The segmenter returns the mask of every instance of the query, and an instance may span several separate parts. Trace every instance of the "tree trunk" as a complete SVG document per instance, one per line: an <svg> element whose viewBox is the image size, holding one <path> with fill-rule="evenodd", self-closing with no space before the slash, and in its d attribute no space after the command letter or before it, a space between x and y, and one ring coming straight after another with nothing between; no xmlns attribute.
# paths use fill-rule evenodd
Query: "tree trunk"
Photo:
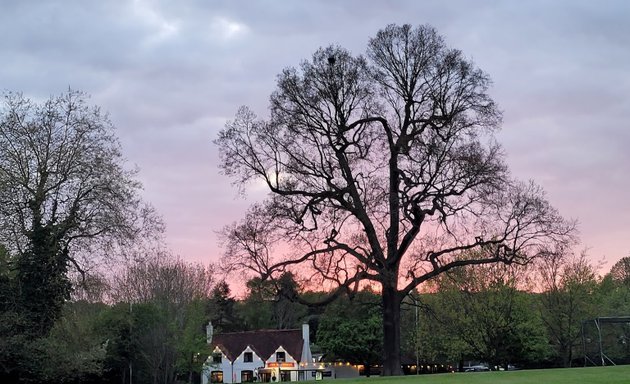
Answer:
<svg viewBox="0 0 630 384"><path fill-rule="evenodd" d="M564 352L564 361L565 359L563 366L566 368L570 368L572 365L572 343L570 342L565 346L566 352L565 354Z"/></svg>
<svg viewBox="0 0 630 384"><path fill-rule="evenodd" d="M382 376L395 376L403 374L401 363L400 348L401 343L400 336L400 310L401 302L395 283L391 284L383 284L382 296L383 314L383 334L384 338L383 343L383 363Z"/></svg>

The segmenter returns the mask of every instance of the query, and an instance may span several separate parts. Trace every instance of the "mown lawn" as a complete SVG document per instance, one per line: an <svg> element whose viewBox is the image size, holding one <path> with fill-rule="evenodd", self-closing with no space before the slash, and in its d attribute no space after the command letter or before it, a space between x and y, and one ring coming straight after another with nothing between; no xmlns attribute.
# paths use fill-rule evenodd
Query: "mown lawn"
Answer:
<svg viewBox="0 0 630 384"><path fill-rule="evenodd" d="M623 384L630 384L630 365L624 366L598 367L559 369L531 370L513 371L456 373L398 377L377 377L353 379L337 379L345 384L382 384L386 383L405 384Z"/></svg>

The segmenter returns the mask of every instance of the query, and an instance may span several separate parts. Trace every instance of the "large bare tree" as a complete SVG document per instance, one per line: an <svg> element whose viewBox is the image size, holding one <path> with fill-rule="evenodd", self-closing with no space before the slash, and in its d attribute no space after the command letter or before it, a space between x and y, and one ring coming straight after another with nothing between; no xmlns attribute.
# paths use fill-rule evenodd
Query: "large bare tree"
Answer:
<svg viewBox="0 0 630 384"><path fill-rule="evenodd" d="M94 260L111 258L115 248L131 246L142 235L160 230L161 225L151 209L141 201L139 191L141 186L135 177L135 171L127 169L112 124L99 108L88 106L84 93L69 91L65 94L37 103L18 93L5 93L0 108L0 243L4 243L12 256L12 267L16 272L16 309L23 311L30 322L30 329L36 337L46 334L57 317L72 288L68 274L72 270L84 273Z"/></svg>
<svg viewBox="0 0 630 384"><path fill-rule="evenodd" d="M217 139L222 161L221 168L243 189L250 182L264 182L269 191L268 200L254 206L244 220L225 229L227 262L273 279L288 268L308 265L331 291L331 298L344 291L356 289L363 280L380 284L383 311L385 376L400 374L400 303L419 284L455 267L472 264L525 262L541 253L549 241L561 241L573 228L546 201L542 190L534 184L511 180L501 148L492 135L500 127L501 113L488 93L490 79L458 50L448 48L434 28L389 25L369 41L366 56L356 56L336 45L322 48L297 68L287 68L278 76L277 87L270 100L270 118L259 120L251 110L242 106L233 121L227 123ZM477 258L462 258L472 250L479 250Z"/></svg>

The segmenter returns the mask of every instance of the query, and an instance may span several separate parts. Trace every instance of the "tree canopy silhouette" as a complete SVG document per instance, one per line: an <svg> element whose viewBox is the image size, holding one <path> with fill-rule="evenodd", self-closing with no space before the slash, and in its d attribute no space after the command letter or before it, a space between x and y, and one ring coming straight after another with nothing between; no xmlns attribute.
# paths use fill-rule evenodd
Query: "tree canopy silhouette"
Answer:
<svg viewBox="0 0 630 384"><path fill-rule="evenodd" d="M244 190L249 183L262 181L270 193L263 203L255 204L243 220L225 228L226 263L271 279L296 266L308 266L314 273L312 279L332 288L331 299L343 292L355 292L363 280L379 284L382 299L384 344L383 375L400 375L400 303L417 286L443 272L462 265L494 263L523 263L545 253L550 242L563 241L573 229L546 200L540 186L511 179L501 147L493 137L501 122L501 113L488 93L491 80L458 50L449 48L435 29L429 26L389 25L369 40L366 56L356 55L338 46L323 47L297 68L287 67L277 78L277 88L270 97L270 118L260 120L248 107L241 107L233 121L228 122L215 141L220 150L222 171ZM462 257L475 249L476 258Z"/></svg>

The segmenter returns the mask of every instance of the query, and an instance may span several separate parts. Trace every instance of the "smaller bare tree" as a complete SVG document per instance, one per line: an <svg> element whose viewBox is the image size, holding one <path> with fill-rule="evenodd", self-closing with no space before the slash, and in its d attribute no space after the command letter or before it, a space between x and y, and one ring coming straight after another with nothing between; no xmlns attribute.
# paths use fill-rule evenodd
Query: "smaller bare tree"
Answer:
<svg viewBox="0 0 630 384"><path fill-rule="evenodd" d="M115 250L132 246L139 238L161 232L162 224L151 207L142 202L139 193L141 186L136 177L136 171L127 169L113 127L106 114L87 104L86 96L79 92L69 91L38 104L18 93L5 93L0 106L0 242L6 245L13 256L12 265L16 271L18 304L16 308L26 313L31 323L29 330L35 336L45 335L59 316L64 302L70 296L71 286L68 271L73 269L82 274L95 262L111 259Z"/></svg>
<svg viewBox="0 0 630 384"><path fill-rule="evenodd" d="M149 321L139 331L140 357L145 366L149 367L150 373L156 383L172 383L177 369L185 369L191 377L192 371L200 367L201 361L195 359L196 354L204 352L206 338L203 327L207 320L204 313L204 305L215 283L215 276L212 266L205 267L201 265L189 263L170 257L166 252L157 256L143 258L139 261L130 265L113 278L111 296L114 301L129 303L131 312L136 304L142 306L153 314Z"/></svg>

